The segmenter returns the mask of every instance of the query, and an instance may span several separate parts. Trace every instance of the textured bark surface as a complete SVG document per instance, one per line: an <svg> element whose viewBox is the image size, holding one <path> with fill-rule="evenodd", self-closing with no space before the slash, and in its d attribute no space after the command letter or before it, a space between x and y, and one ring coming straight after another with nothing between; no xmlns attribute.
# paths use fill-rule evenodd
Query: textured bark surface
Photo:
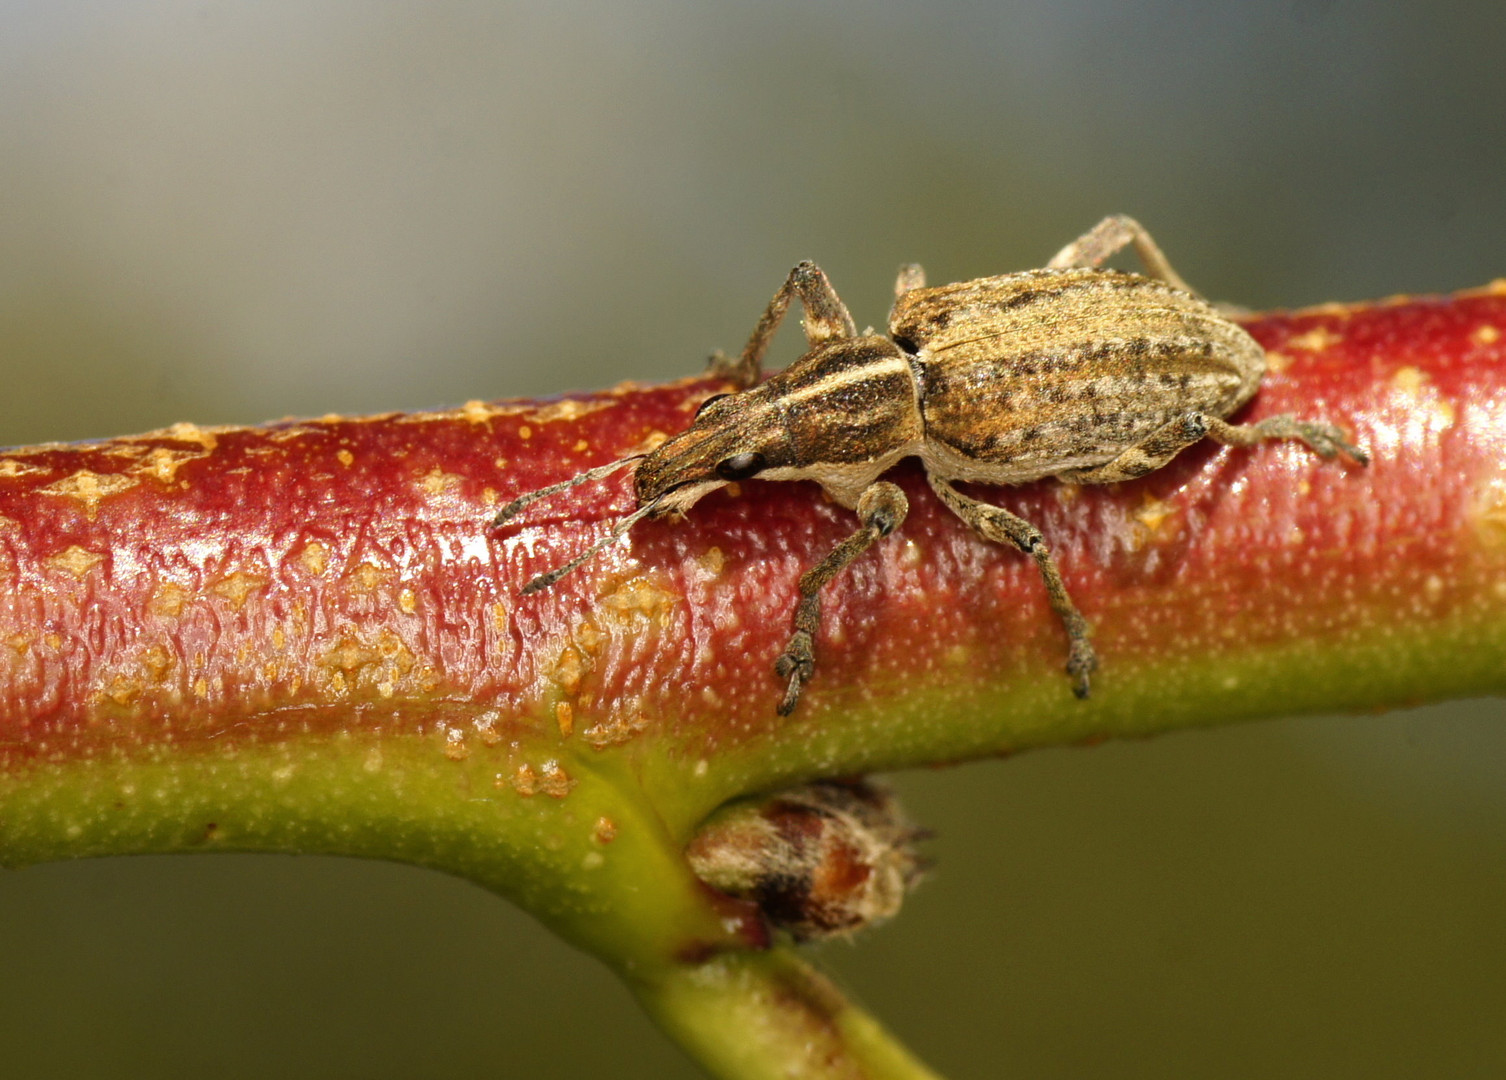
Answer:
<svg viewBox="0 0 1506 1080"><path fill-rule="evenodd" d="M1247 324L1270 354L1271 372L1240 422L1286 412L1339 424L1373 455L1369 469L1278 442L1238 451L1204 443L1141 481L1091 489L1047 481L1009 489L973 487L1040 527L1093 631L1102 664L1089 702L1075 701L1064 673L1065 641L1034 566L1017 552L980 541L936 502L913 465L896 470L911 516L827 589L815 674L795 715L781 719L773 663L789 635L798 576L856 525L811 485L750 482L706 497L683 521L650 522L548 591L520 598L522 583L580 551L633 505L627 472L535 505L499 531L489 524L503 502L673 434L720 383L701 379L537 402L472 403L456 410L207 429L184 424L138 437L0 451L0 865L112 853L235 849L341 853L411 861L463 875L513 899L621 972L664 1026L726 1076L776 1075L818 1053L800 1034L816 1024L829 1034L819 1053L879 1076L924 1074L872 1021L836 998L785 992L825 984L771 936L753 905L714 894L690 874L682 850L698 824L726 799L806 780L1310 710L1360 710L1503 690L1506 676L1506 284L1470 293L1264 315ZM727 1009L789 1040L764 1052L726 1028Z"/></svg>
<svg viewBox="0 0 1506 1080"><path fill-rule="evenodd" d="M473 403L457 410L207 430L186 424L135 438L11 450L0 457L0 761L7 768L174 744L177 751L325 731L436 733L452 755L542 730L602 752L646 738L696 760L829 730L854 708L933 692L962 707L1016 688L1071 712L1060 668L1064 644L1029 561L973 537L926 492L914 467L897 471L914 510L903 528L828 590L817 677L794 718L774 716L779 684L770 668L787 635L796 576L854 525L811 486L752 482L705 499L684 522L640 522L628 541L539 596L517 597L522 581L578 550L632 502L626 473L538 504L501 531L487 526L500 501L677 431L715 383L690 381L540 402ZM1372 469L1324 461L1293 443L1230 451L1205 443L1140 482L1079 489L1047 481L1014 489L975 488L1041 526L1094 630L1103 665L1094 699L1069 726L1080 736L1155 723L1120 706L1152 668L1174 702L1177 680L1197 678L1237 698L1251 692L1247 664L1295 647L1327 671L1338 657L1361 663L1396 638L1500 615L1494 586L1506 536L1501 380L1506 296L1491 290L1447 300L1421 299L1266 316L1249 327L1272 353L1272 372L1245 420L1287 411L1340 423L1374 454ZM1036 740L1018 723L947 755L1006 750ZM925 760L923 751L884 752L880 738L872 756L889 764ZM1300 707L1313 688L1287 687Z"/></svg>

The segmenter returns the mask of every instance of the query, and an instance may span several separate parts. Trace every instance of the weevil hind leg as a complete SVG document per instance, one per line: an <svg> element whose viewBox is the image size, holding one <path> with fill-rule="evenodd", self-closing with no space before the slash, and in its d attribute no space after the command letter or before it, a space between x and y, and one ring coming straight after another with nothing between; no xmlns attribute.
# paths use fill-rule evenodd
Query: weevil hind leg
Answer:
<svg viewBox="0 0 1506 1080"><path fill-rule="evenodd" d="M845 305L835 292L825 274L812 262L804 261L792 269L785 282L775 294L755 327L739 357L735 361L720 353L712 354L711 369L733 380L746 390L761 381L763 357L786 313L792 297L801 300L805 313L804 327L808 345L813 347L826 341L856 336L856 327Z"/></svg>
<svg viewBox="0 0 1506 1080"><path fill-rule="evenodd" d="M814 641L820 625L820 590L880 538L888 535L903 522L908 512L908 502L901 489L892 482L879 481L867 488L859 498L856 509L862 523L859 529L839 544L819 563L803 574L798 585L800 597L794 620L795 631L775 665L776 674L788 680L786 690L777 710L780 716L788 716L797 705L804 685L814 672Z"/></svg>
<svg viewBox="0 0 1506 1080"><path fill-rule="evenodd" d="M1183 449L1212 434L1212 419L1201 413L1190 413L1165 424L1139 443L1127 448L1111 460L1101 465L1056 473L1063 481L1082 484L1110 484L1141 477L1164 466ZM1231 426L1218 421L1225 429Z"/></svg>
<svg viewBox="0 0 1506 1080"><path fill-rule="evenodd" d="M1033 559L1044 581L1050 605L1064 627L1069 640L1069 652L1066 670L1072 681L1073 692L1079 698L1089 697L1091 676L1098 666L1096 654L1092 646L1087 622L1070 598L1054 560L1039 531L1028 522L1004 509L963 495L944 479L928 472L928 481L945 505L982 537L993 542L1011 544Z"/></svg>
<svg viewBox="0 0 1506 1080"><path fill-rule="evenodd" d="M1098 466L1061 472L1057 477L1068 482L1087 484L1110 484L1141 477L1164 466L1182 449L1206 437L1228 446L1247 447L1270 439L1294 439L1304 443L1323 458L1330 459L1343 452L1362 465L1368 465L1369 453L1349 442L1338 427L1320 422L1299 420L1288 414L1268 418L1252 424L1233 425L1217 417L1202 413L1189 413L1162 426L1140 443L1128 448L1110 461Z"/></svg>
<svg viewBox="0 0 1506 1080"><path fill-rule="evenodd" d="M1186 283L1172 267L1164 254L1147 231L1137 221L1125 215L1111 215L1057 253L1047 264L1047 269L1094 268L1129 245L1133 246L1148 275L1195 296L1200 295Z"/></svg>
<svg viewBox="0 0 1506 1080"><path fill-rule="evenodd" d="M1361 465L1369 465L1370 458L1367 451L1348 442L1343 431L1337 426L1322 422L1300 420L1289 413L1263 419L1253 424L1233 425L1216 418L1208 418L1208 436L1221 443L1232 446L1250 446L1267 439L1294 439L1302 442L1323 458L1332 459L1341 453L1346 454Z"/></svg>

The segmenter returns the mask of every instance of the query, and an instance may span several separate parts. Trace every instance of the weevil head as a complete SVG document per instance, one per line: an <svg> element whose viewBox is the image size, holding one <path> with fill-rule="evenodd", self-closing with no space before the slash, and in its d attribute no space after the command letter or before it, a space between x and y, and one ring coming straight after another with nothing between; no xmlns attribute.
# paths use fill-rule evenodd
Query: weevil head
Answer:
<svg viewBox="0 0 1506 1080"><path fill-rule="evenodd" d="M740 393L715 395L703 402L690 427L666 441L640 461L635 471L635 488L639 507L656 504L652 517L685 511L704 495L728 483L752 478L770 469L786 467L794 460L782 406L770 382Z"/></svg>
<svg viewBox="0 0 1506 1080"><path fill-rule="evenodd" d="M727 483L754 478L817 481L841 504L854 507L859 494L900 457L916 452L923 430L909 361L893 342L873 335L822 342L786 369L754 389L706 400L689 428L664 443L639 463L634 477L639 507L656 504L652 517L686 510L705 494Z"/></svg>

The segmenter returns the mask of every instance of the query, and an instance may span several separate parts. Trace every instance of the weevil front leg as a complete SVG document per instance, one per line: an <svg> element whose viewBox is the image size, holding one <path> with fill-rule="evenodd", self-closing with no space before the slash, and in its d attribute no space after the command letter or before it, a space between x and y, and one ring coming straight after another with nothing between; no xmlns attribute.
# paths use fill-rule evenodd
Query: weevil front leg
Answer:
<svg viewBox="0 0 1506 1080"><path fill-rule="evenodd" d="M836 294L825 274L813 262L803 261L792 269L785 282L774 295L738 359L734 360L719 352L712 355L710 367L714 372L730 379L745 389L756 385L762 378L762 360L773 337L784 317L792 298L799 298L805 310L804 328L808 346L813 347L829 340L856 336L856 326L845 305Z"/></svg>
<svg viewBox="0 0 1506 1080"><path fill-rule="evenodd" d="M776 674L788 680L787 689L777 709L780 716L788 716L798 704L804 684L814 672L814 640L820 624L820 590L877 540L888 535L903 522L908 512L908 502L900 488L892 482L879 481L867 488L859 498L856 509L862 523L861 527L838 545L827 557L802 575L798 585L800 597L794 621L795 631L775 665Z"/></svg>
<svg viewBox="0 0 1506 1080"><path fill-rule="evenodd" d="M1299 420L1288 414L1271 417L1253 424L1233 425L1219 418L1201 413L1191 413L1163 425L1140 443L1128 448L1115 458L1099 466L1062 472L1058 478L1074 483L1109 484L1137 478L1163 467L1182 449L1207 437L1225 445L1244 447L1269 439L1297 439L1325 458L1332 458L1342 451L1362 465L1369 464L1369 455L1364 450L1349 443L1340 428L1326 423Z"/></svg>
<svg viewBox="0 0 1506 1080"><path fill-rule="evenodd" d="M1069 640L1069 652L1066 670L1072 680L1073 693L1081 699L1089 696L1091 675L1098 665L1096 654L1091 644L1087 622L1075 606L1066 589L1058 569L1039 531L1028 522L1002 508L978 501L960 493L944 479L928 471L928 481L945 505L985 539L999 543L1011 543L1034 560L1045 584L1050 605L1062 623Z"/></svg>
<svg viewBox="0 0 1506 1080"><path fill-rule="evenodd" d="M1047 269L1093 268L1132 243L1148 275L1195 296L1200 295L1179 276L1147 231L1135 220L1125 215L1111 215L1060 251L1047 264Z"/></svg>

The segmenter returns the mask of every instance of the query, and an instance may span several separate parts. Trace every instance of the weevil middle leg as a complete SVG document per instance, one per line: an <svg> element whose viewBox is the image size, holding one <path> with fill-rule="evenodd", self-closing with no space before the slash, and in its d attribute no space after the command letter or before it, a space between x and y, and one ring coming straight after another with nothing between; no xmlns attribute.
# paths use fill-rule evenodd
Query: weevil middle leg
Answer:
<svg viewBox="0 0 1506 1080"><path fill-rule="evenodd" d="M1095 651L1091 644L1087 621L1077 609L1066 589L1060 573L1040 532L1028 522L1004 509L963 495L944 479L928 471L927 478L934 491L953 512L985 539L999 543L1011 543L1034 560L1045 584L1050 606L1062 623L1069 640L1069 657L1066 669L1073 682L1073 692L1079 699L1089 696L1091 675L1098 665Z"/></svg>
<svg viewBox="0 0 1506 1080"><path fill-rule="evenodd" d="M819 563L803 574L798 585L800 598L795 617L795 631L775 666L778 676L788 679L786 692L777 710L780 715L789 715L798 703L804 684L814 672L814 640L820 624L820 590L876 541L888 535L903 522L908 512L908 501L900 488L891 482L879 481L866 488L858 500L856 509L863 525L838 545Z"/></svg>

